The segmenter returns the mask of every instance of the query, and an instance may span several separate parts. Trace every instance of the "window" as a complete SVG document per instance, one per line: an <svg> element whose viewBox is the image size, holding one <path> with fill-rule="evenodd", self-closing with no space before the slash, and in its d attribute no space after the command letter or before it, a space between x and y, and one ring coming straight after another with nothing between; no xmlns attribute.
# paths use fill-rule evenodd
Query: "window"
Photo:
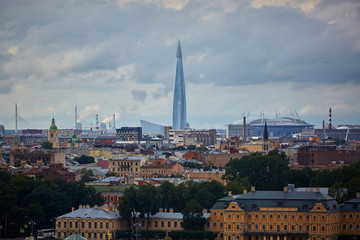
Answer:
<svg viewBox="0 0 360 240"><path fill-rule="evenodd" d="M91 222L88 222L88 228L91 228Z"/></svg>
<svg viewBox="0 0 360 240"><path fill-rule="evenodd" d="M264 215L261 217L264 219L267 217Z"/></svg>
<svg viewBox="0 0 360 240"><path fill-rule="evenodd" d="M238 223L236 227L238 231L239 229L240 231L240 225Z"/></svg>
<svg viewBox="0 0 360 240"><path fill-rule="evenodd" d="M114 201L113 196L110 197L110 198L111 203L112 202Z"/></svg>
<svg viewBox="0 0 360 240"><path fill-rule="evenodd" d="M91 237L91 233L88 233L88 237L90 240Z"/></svg>
<svg viewBox="0 0 360 240"><path fill-rule="evenodd" d="M159 222L155 221L155 227L158 227L158 223Z"/></svg>
<svg viewBox="0 0 360 240"><path fill-rule="evenodd" d="M66 228L66 222L64 222L64 228Z"/></svg>
<svg viewBox="0 0 360 240"><path fill-rule="evenodd" d="M280 219L280 215L277 215L277 218Z"/></svg>
<svg viewBox="0 0 360 240"><path fill-rule="evenodd" d="M222 213L221 211L220 216L223 216L223 212Z"/></svg>
<svg viewBox="0 0 360 240"><path fill-rule="evenodd" d="M270 219L274 218L273 217L273 215L269 215Z"/></svg>
<svg viewBox="0 0 360 240"><path fill-rule="evenodd" d="M286 215L284 215L284 219L287 219L288 216Z"/></svg>
<svg viewBox="0 0 360 240"><path fill-rule="evenodd" d="M229 213L228 218L229 219L231 219L231 215Z"/></svg>
<svg viewBox="0 0 360 240"><path fill-rule="evenodd" d="M94 223L94 227L96 230L97 226L97 222Z"/></svg>
<svg viewBox="0 0 360 240"><path fill-rule="evenodd" d="M251 226L253 225L249 224L248 227L249 230L251 230Z"/></svg>
<svg viewBox="0 0 360 240"><path fill-rule="evenodd" d="M214 229L216 226L216 222L213 223Z"/></svg>
<svg viewBox="0 0 360 240"><path fill-rule="evenodd" d="M100 239L104 238L103 237L103 233L98 234L100 235Z"/></svg>
<svg viewBox="0 0 360 240"><path fill-rule="evenodd" d="M75 222L75 228L78 228L78 222Z"/></svg>
<svg viewBox="0 0 360 240"><path fill-rule="evenodd" d="M255 216L256 220L258 217L257 213Z"/></svg>
<svg viewBox="0 0 360 240"><path fill-rule="evenodd" d="M58 225L58 227L61 228L61 222L59 220Z"/></svg>
<svg viewBox="0 0 360 240"><path fill-rule="evenodd" d="M161 221L161 226L163 229L164 225L164 221Z"/></svg>
<svg viewBox="0 0 360 240"><path fill-rule="evenodd" d="M288 226L286 225L284 225L284 230L286 231Z"/></svg>
<svg viewBox="0 0 360 240"><path fill-rule="evenodd" d="M273 225L270 225L270 230L273 230Z"/></svg>
<svg viewBox="0 0 360 240"><path fill-rule="evenodd" d="M103 222L100 222L100 227L102 230L103 226Z"/></svg>
<svg viewBox="0 0 360 240"><path fill-rule="evenodd" d="M262 225L262 229L265 230L266 230L266 225Z"/></svg>
<svg viewBox="0 0 360 240"><path fill-rule="evenodd" d="M302 225L299 225L299 231L302 231Z"/></svg>
<svg viewBox="0 0 360 240"><path fill-rule="evenodd" d="M300 216L297 218L302 219L302 215L298 215Z"/></svg>
<svg viewBox="0 0 360 240"><path fill-rule="evenodd" d="M220 222L220 226L222 229L223 226L223 222Z"/></svg>
<svg viewBox="0 0 360 240"><path fill-rule="evenodd" d="M228 225L228 230L231 230L231 224Z"/></svg>
<svg viewBox="0 0 360 240"><path fill-rule="evenodd" d="M97 233L94 233L94 237L96 240L97 237Z"/></svg>
<svg viewBox="0 0 360 240"><path fill-rule="evenodd" d="M255 224L255 230L258 230L258 224Z"/></svg>
<svg viewBox="0 0 360 240"><path fill-rule="evenodd" d="M238 213L236 217L237 217L238 220L240 217L240 215Z"/></svg>
<svg viewBox="0 0 360 240"><path fill-rule="evenodd" d="M294 219L295 219L295 215L291 215L291 218Z"/></svg>
<svg viewBox="0 0 360 240"><path fill-rule="evenodd" d="M171 222L169 220L168 222L168 226L170 229L171 225Z"/></svg>
<svg viewBox="0 0 360 240"><path fill-rule="evenodd" d="M277 231L280 231L280 225L277 225Z"/></svg>
<svg viewBox="0 0 360 240"><path fill-rule="evenodd" d="M213 215L216 216L216 212L214 212Z"/></svg>
<svg viewBox="0 0 360 240"><path fill-rule="evenodd" d="M109 227L109 225L107 221L106 223L106 229L110 228Z"/></svg>
<svg viewBox="0 0 360 240"><path fill-rule="evenodd" d="M231 240L231 236L228 236L228 240Z"/></svg>
<svg viewBox="0 0 360 240"><path fill-rule="evenodd" d="M72 227L72 222L69 223L70 227L71 229Z"/></svg>
<svg viewBox="0 0 360 240"><path fill-rule="evenodd" d="M323 225L321 228L322 233L323 232L325 231L325 227Z"/></svg>
<svg viewBox="0 0 360 240"><path fill-rule="evenodd" d="M293 224L291 227L292 231L296 230L295 229L295 226Z"/></svg>
<svg viewBox="0 0 360 240"><path fill-rule="evenodd" d="M313 232L316 232L316 226L313 226Z"/></svg>
<svg viewBox="0 0 360 240"><path fill-rule="evenodd" d="M81 227L84 228L85 227L85 223L83 222L81 222Z"/></svg>

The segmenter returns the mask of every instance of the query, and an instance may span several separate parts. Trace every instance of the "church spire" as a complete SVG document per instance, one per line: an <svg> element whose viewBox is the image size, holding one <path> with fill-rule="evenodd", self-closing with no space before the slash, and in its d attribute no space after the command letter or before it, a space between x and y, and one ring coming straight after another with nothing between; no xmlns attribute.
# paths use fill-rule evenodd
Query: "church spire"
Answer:
<svg viewBox="0 0 360 240"><path fill-rule="evenodd" d="M265 124L264 129L263 139L267 141L268 139L268 135L267 124L265 120Z"/></svg>
<svg viewBox="0 0 360 240"><path fill-rule="evenodd" d="M177 49L176 58L182 58L182 54L181 49L180 40L178 40L178 44Z"/></svg>

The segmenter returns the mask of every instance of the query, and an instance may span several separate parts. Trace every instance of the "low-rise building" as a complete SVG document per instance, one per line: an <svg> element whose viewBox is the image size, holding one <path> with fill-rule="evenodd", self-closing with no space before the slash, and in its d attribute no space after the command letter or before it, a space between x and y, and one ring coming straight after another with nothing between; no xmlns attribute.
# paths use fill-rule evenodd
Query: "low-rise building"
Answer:
<svg viewBox="0 0 360 240"><path fill-rule="evenodd" d="M184 172L184 167L180 164L177 162L169 162L164 159L156 159L151 163L147 164L140 167L140 177L147 178L153 178L161 176L169 176L173 174L180 174Z"/></svg>
<svg viewBox="0 0 360 240"><path fill-rule="evenodd" d="M114 158L109 160L109 171L115 173L119 176L121 177L128 176L139 176L140 172L140 166L141 166L145 163L146 159L145 157L141 156L128 156L122 157Z"/></svg>
<svg viewBox="0 0 360 240"><path fill-rule="evenodd" d="M116 230L123 229L128 227L127 222L121 219L119 213L115 207L106 205L99 207L95 206L91 209L89 205L83 206L80 205L78 210L74 210L74 207L71 212L63 215L56 218L56 228L55 237L58 239L63 239L71 235L76 233L89 240L93 240L108 239L108 234L110 235L110 239L115 239L115 234Z"/></svg>

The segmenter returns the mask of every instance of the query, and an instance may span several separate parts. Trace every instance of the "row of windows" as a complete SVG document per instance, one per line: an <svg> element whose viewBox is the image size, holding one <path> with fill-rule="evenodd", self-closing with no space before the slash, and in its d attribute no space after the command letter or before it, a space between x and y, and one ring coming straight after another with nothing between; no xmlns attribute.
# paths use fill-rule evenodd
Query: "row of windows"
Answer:
<svg viewBox="0 0 360 240"><path fill-rule="evenodd" d="M288 230L295 231L300 231L300 232L305 230L307 231L311 230L309 225L304 226L302 225L280 225L252 224L245 225L237 224L236 224L233 229L233 224L228 224L227 227L228 230L240 230L242 229L250 231L255 230L255 231L259 230L266 231L290 231ZM316 226L312 226L312 231L314 232L318 231L325 232L327 227L323 226L318 227ZM216 228L217 226L217 222L213 222L213 227ZM223 222L220 222L220 228L223 228ZM359 227L359 225L356 226Z"/></svg>
<svg viewBox="0 0 360 240"><path fill-rule="evenodd" d="M125 171L125 172L129 171L132 172L133 170L133 168L126 168L128 169L121 168L117 168L118 173L119 172L121 171L121 172ZM117 171L115 169L116 168L111 168L113 169L113 172ZM139 171L138 170L138 168L135 168L135 172Z"/></svg>
<svg viewBox="0 0 360 240"><path fill-rule="evenodd" d="M87 237L89 239L93 238L94 239L98 239L96 238L103 239L107 239L107 234L106 232L100 233L90 233L90 232L86 234L83 232L81 233L82 237ZM62 234L60 233L62 232L58 232L57 234L58 238L61 238L61 235L63 235L63 238L66 238L67 237L67 233L65 232ZM69 234L70 235L73 233Z"/></svg>
<svg viewBox="0 0 360 240"><path fill-rule="evenodd" d="M116 165L121 166L133 166L133 162L117 162L118 164ZM135 162L135 166L138 166L138 162ZM115 162L111 162L114 163L111 165L115 166Z"/></svg>
<svg viewBox="0 0 360 240"><path fill-rule="evenodd" d="M353 218L353 215L352 214L343 214L343 218L351 218L349 219ZM358 213L356 216L356 219L360 219L360 215Z"/></svg>
<svg viewBox="0 0 360 240"><path fill-rule="evenodd" d="M61 226L62 225L63 225L63 228L67 228L67 227L71 229L72 228L78 229L81 225L81 228L85 228L86 225L88 229L92 228L97 229L99 227L101 229L105 227L106 229L109 228L109 224L107 221L105 224L102 222L101 221L98 225L98 222L89 222L88 221L87 226L85 222L80 222L78 221L73 223L72 221L68 222L64 221L61 225L61 222L59 220L58 224L58 228L61 228ZM114 223L113 226L111 227L114 227ZM70 224L67 224L68 223Z"/></svg>
<svg viewBox="0 0 360 240"><path fill-rule="evenodd" d="M108 196L104 196L105 203L107 200L108 202L108 198L110 202L113 202L114 200L114 196L110 196L110 200ZM118 199L119 201L121 197L118 197ZM116 196L115 197L116 199Z"/></svg>
<svg viewBox="0 0 360 240"><path fill-rule="evenodd" d="M166 174L166 170L146 170L146 173L157 173L161 174L162 173ZM145 173L145 170L142 170L142 173ZM170 174L170 170L168 170L167 173Z"/></svg>
<svg viewBox="0 0 360 240"><path fill-rule="evenodd" d="M282 217L282 219L287 220L285 219L290 219L294 220L296 219L296 215L292 214L293 215L288 215L284 214L284 215L277 214L271 215L273 214L266 214L258 215L260 214L255 214L255 219L260 219L262 216L262 219L267 219L265 218L274 219L275 216L277 220L278 219L281 220L281 215ZM312 215L312 219L316 221L317 220L323 220L323 221L327 220L327 217L318 215L319 216L314 215L313 217ZM297 215L297 219L300 220L304 219L303 218L303 215ZM236 215L227 214L227 218L230 219ZM252 215L250 214L248 214L248 219L252 219ZM306 219L310 219L310 215L306 215ZM239 213L238 215L237 213L236 218L239 219L240 217ZM213 212L213 215L215 216L218 214L215 212ZM223 212L220 212L220 216L223 216Z"/></svg>

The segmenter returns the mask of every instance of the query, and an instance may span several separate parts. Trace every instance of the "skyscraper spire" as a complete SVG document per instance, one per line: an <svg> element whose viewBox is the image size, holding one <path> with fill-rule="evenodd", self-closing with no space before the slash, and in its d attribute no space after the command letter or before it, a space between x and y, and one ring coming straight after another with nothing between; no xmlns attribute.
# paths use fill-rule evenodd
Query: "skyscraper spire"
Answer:
<svg viewBox="0 0 360 240"><path fill-rule="evenodd" d="M183 70L182 55L180 41L179 39L178 43L176 55L176 70L175 79L174 90L173 113L173 126L172 124L173 129L185 129L187 121L186 120L186 103L185 84Z"/></svg>

